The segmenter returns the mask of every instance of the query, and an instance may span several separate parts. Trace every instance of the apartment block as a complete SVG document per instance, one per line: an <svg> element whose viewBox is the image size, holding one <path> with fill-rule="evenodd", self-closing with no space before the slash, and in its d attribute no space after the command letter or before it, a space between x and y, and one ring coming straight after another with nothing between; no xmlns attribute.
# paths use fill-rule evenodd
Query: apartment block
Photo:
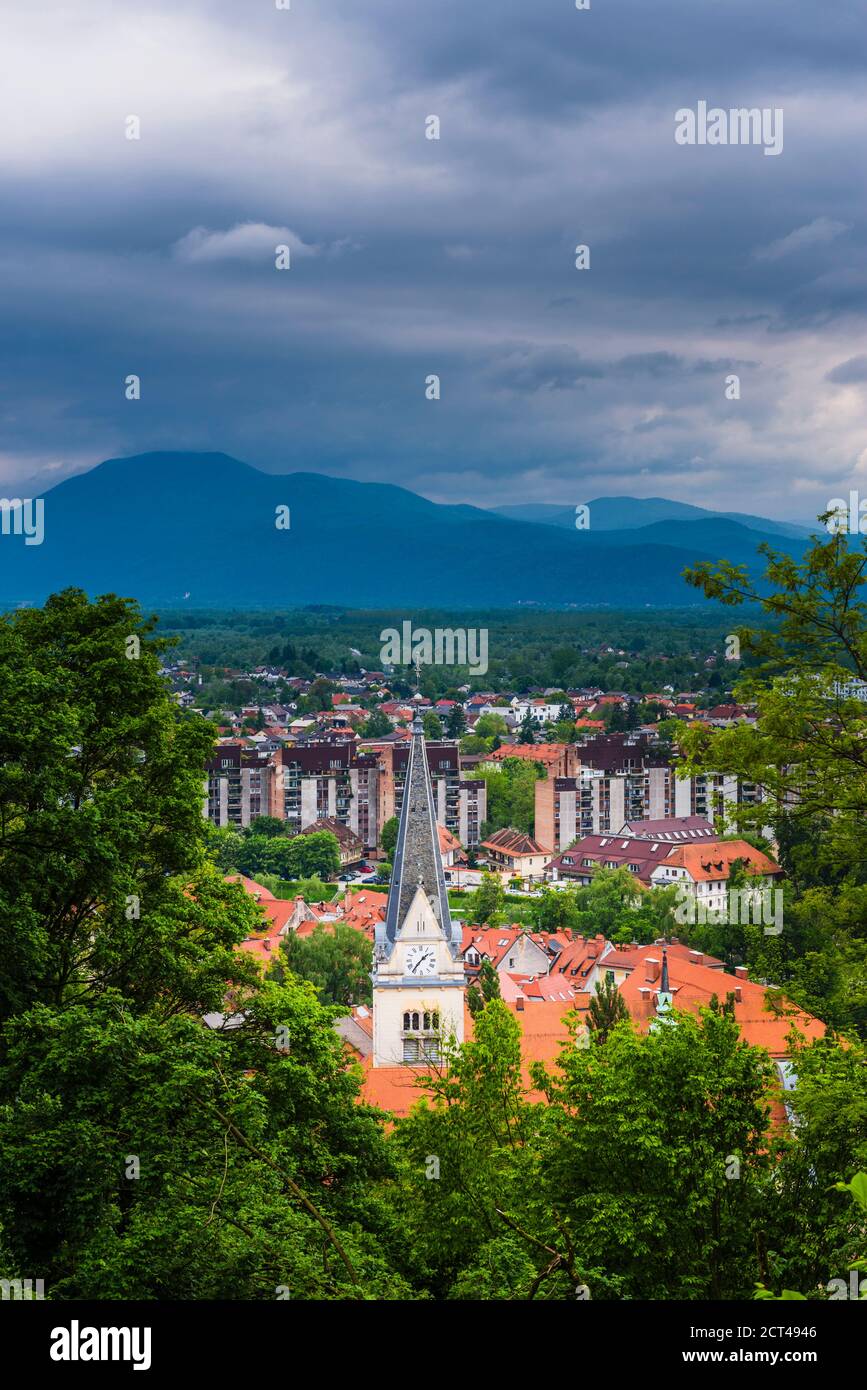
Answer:
<svg viewBox="0 0 867 1390"><path fill-rule="evenodd" d="M436 820L467 847L479 845L481 826L486 816L486 783L480 779L461 779L459 746L455 741L426 742L426 751L433 789ZM380 825L393 816L400 816L409 755L409 742L375 745L374 752L379 765L378 788L378 812Z"/></svg>
<svg viewBox="0 0 867 1390"><path fill-rule="evenodd" d="M297 834L318 821L330 818L357 836L367 853L376 850L384 821L400 813L408 755L408 744L372 746L361 752L349 741L323 739L299 746L283 747L277 750L249 750L239 745L221 746L208 766L205 814L216 825L243 828L259 815L270 815L286 821L289 834ZM434 791L437 820L467 847L479 844L486 811L486 787L483 780L461 780L458 743L427 744L427 754Z"/></svg>
<svg viewBox="0 0 867 1390"><path fill-rule="evenodd" d="M692 777L681 775L675 763L662 754L647 734L610 736L593 740L580 748L581 766L573 777L550 777L535 784L535 836L558 853L586 835L615 834L626 822L699 816L721 830L726 818L726 805L761 802L763 790L754 783L739 782L736 777L714 773Z"/></svg>

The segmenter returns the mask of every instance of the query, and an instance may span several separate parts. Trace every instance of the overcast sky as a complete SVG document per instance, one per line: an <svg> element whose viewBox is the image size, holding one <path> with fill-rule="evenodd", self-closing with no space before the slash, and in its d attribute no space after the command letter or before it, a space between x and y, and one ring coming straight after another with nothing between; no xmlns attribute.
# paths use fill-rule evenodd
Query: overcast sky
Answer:
<svg viewBox="0 0 867 1390"><path fill-rule="evenodd" d="M438 501L577 503L602 494L660 495L785 518L810 518L853 486L867 496L867 265L865 261L865 13L863 0L593 0L589 12L562 0L293 0L287 12L270 0L45 0L28 5L2 0L0 59L0 489L41 488L112 456L156 449L221 449L268 471L306 470L401 483ZM785 147L773 158L759 146L686 146L675 143L675 111L699 104L782 109ZM124 400L124 378L141 375L142 400ZM292 247L291 270L275 269L276 245ZM425 400L425 377L440 375L441 400ZM575 269L576 244L590 245L590 270ZM739 375L741 400L726 400L726 376ZM428 116L439 116L440 140L424 138ZM128 116L140 118L141 139L126 139Z"/></svg>

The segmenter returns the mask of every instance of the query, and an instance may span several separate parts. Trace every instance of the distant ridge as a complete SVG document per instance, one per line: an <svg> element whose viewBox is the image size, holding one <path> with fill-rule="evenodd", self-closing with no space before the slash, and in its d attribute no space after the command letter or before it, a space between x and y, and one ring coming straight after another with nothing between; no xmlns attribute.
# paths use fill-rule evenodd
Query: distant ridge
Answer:
<svg viewBox="0 0 867 1390"><path fill-rule="evenodd" d="M680 504L650 499L676 513L661 519L646 500L602 498L591 504L591 530L576 532L573 507L570 526L542 521L532 503L517 520L506 511L436 504L400 486L347 480L316 473L267 474L222 453L160 452L110 460L64 481L45 494L45 538L42 545L25 547L22 536L0 536L0 604L41 603L50 592L75 584L91 594L111 591L135 597L148 606L277 607L329 604L376 608L449 606L463 611L531 603L547 607L684 607L705 602L682 578L682 569L700 560L724 558L756 567L756 548L761 539L799 556L806 540L780 532L784 524L719 516ZM276 508L289 507L290 529L276 529ZM615 530L610 523L620 512L625 519Z"/></svg>
<svg viewBox="0 0 867 1390"><path fill-rule="evenodd" d="M792 537L807 538L817 528L784 521L777 521L748 514L714 511L683 502L662 498L639 499L626 496L596 498L589 502L592 529L605 531L644 528L656 522L667 521L732 520L749 529ZM557 504L530 503L523 505L498 506L490 510L505 518L563 527L570 530L575 524L575 506L564 506Z"/></svg>

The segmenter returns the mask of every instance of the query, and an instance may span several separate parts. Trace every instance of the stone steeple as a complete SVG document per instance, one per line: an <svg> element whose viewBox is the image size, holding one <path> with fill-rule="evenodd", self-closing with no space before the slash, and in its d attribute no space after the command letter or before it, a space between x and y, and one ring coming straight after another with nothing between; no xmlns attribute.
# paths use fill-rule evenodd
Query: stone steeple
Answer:
<svg viewBox="0 0 867 1390"><path fill-rule="evenodd" d="M440 930L454 957L460 948L461 940L460 926L452 925L440 850L433 789L428 764L421 718L417 714L412 726L412 738L407 769L385 922L377 925L377 957L382 960L389 957L419 889L423 890Z"/></svg>

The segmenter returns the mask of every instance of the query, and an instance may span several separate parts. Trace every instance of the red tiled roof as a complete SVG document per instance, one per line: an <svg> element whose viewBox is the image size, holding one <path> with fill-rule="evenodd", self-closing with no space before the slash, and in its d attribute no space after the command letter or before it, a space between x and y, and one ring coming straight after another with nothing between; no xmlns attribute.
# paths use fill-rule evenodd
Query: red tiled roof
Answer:
<svg viewBox="0 0 867 1390"><path fill-rule="evenodd" d="M503 828L491 835L487 840L483 842L481 848L494 850L500 853L516 857L520 857L536 855L549 855L551 851L542 847L531 835L509 828Z"/></svg>
<svg viewBox="0 0 867 1390"><path fill-rule="evenodd" d="M262 902L275 899L274 894L265 886L241 874L225 875L225 881L240 884L249 895Z"/></svg>
<svg viewBox="0 0 867 1390"><path fill-rule="evenodd" d="M780 875L782 871L778 865L766 855L743 840L736 840L709 844L685 844L677 846L666 858L666 866L685 868L694 881L706 881L728 878L731 866L737 860L742 860L749 869L766 876Z"/></svg>

